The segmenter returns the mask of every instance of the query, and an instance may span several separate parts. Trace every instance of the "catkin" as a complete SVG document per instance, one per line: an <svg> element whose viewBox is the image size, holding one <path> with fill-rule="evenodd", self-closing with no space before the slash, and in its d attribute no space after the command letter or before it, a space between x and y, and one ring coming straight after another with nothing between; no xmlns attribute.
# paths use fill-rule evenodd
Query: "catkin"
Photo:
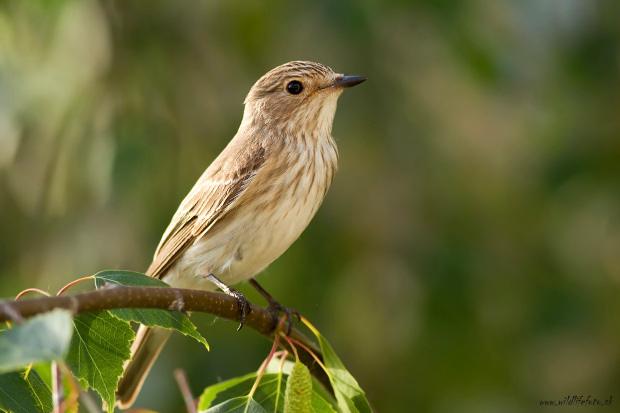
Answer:
<svg viewBox="0 0 620 413"><path fill-rule="evenodd" d="M284 400L284 413L306 413L311 411L312 381L309 369L302 363L297 361L293 367L287 381Z"/></svg>

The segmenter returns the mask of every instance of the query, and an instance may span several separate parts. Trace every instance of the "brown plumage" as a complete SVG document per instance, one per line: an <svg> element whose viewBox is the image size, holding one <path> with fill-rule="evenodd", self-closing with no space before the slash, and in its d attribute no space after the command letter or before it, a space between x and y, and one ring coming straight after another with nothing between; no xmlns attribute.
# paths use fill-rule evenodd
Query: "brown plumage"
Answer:
<svg viewBox="0 0 620 413"><path fill-rule="evenodd" d="M337 74L325 65L309 62L296 61L279 66L261 77L251 89L245 101L244 116L238 132L225 149L207 169L181 204L164 234L146 274L160 278L175 287L214 290L215 286L204 277L210 274L229 285L250 278L261 271L284 252L299 236L313 217L325 196L337 169L338 153L331 133L337 100L343 89L361 83L366 78ZM133 403L147 374L170 334L167 329L141 327L132 348L132 360L127 364L117 392L118 406L127 407Z"/></svg>

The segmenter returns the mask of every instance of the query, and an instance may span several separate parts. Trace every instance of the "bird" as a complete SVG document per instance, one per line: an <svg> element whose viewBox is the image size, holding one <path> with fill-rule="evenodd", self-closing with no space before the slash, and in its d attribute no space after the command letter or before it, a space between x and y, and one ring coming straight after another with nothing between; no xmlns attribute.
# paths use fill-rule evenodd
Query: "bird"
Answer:
<svg viewBox="0 0 620 413"><path fill-rule="evenodd" d="M228 286L246 280L250 280L286 251L308 225L326 196L338 167L338 150L332 135L332 127L339 97L344 89L357 85L368 79L363 76L349 76L335 72L325 65L308 61L292 61L277 67L263 75L252 87L244 102L244 114L237 133L220 154L208 167L182 202L164 233L146 274L160 279L173 287L212 290L219 288L238 299L242 321L250 306L243 295ZM117 405L125 409L133 404L149 371L172 331L163 328L140 326L131 349L131 358L126 364L117 389Z"/></svg>

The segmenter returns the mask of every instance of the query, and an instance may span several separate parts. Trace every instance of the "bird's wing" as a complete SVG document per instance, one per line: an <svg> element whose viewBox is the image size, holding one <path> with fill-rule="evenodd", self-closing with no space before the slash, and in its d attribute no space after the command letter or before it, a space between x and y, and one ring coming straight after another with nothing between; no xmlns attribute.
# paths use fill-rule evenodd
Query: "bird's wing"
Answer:
<svg viewBox="0 0 620 413"><path fill-rule="evenodd" d="M234 147L225 150L204 173L180 206L164 234L156 251L154 259L147 271L148 275L160 278L167 268L190 246L199 238L205 235L214 223L233 207L265 162L265 148L258 144L254 144L237 151Z"/></svg>

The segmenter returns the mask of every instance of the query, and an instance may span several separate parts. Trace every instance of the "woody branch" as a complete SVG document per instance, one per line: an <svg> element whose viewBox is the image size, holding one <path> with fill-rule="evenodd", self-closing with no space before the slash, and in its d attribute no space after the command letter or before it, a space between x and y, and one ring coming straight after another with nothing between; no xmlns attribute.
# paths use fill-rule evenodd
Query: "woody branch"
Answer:
<svg viewBox="0 0 620 413"><path fill-rule="evenodd" d="M12 301L0 301L0 322L15 320L21 318L27 318L56 309L67 309L74 315L124 308L161 309L170 311L203 312L238 322L240 314L237 299L220 292L160 287L131 287L109 284L108 288L71 295L45 297ZM275 339L277 321L268 309L252 305L250 313L246 315L244 326L250 327L271 340ZM307 365L311 372L327 389L332 390L329 380L325 373L315 361L312 355L302 348L297 348L300 360ZM322 353L317 345L297 329L292 328L288 336L302 343L322 360ZM290 351L289 344L284 340L280 340L281 345Z"/></svg>

